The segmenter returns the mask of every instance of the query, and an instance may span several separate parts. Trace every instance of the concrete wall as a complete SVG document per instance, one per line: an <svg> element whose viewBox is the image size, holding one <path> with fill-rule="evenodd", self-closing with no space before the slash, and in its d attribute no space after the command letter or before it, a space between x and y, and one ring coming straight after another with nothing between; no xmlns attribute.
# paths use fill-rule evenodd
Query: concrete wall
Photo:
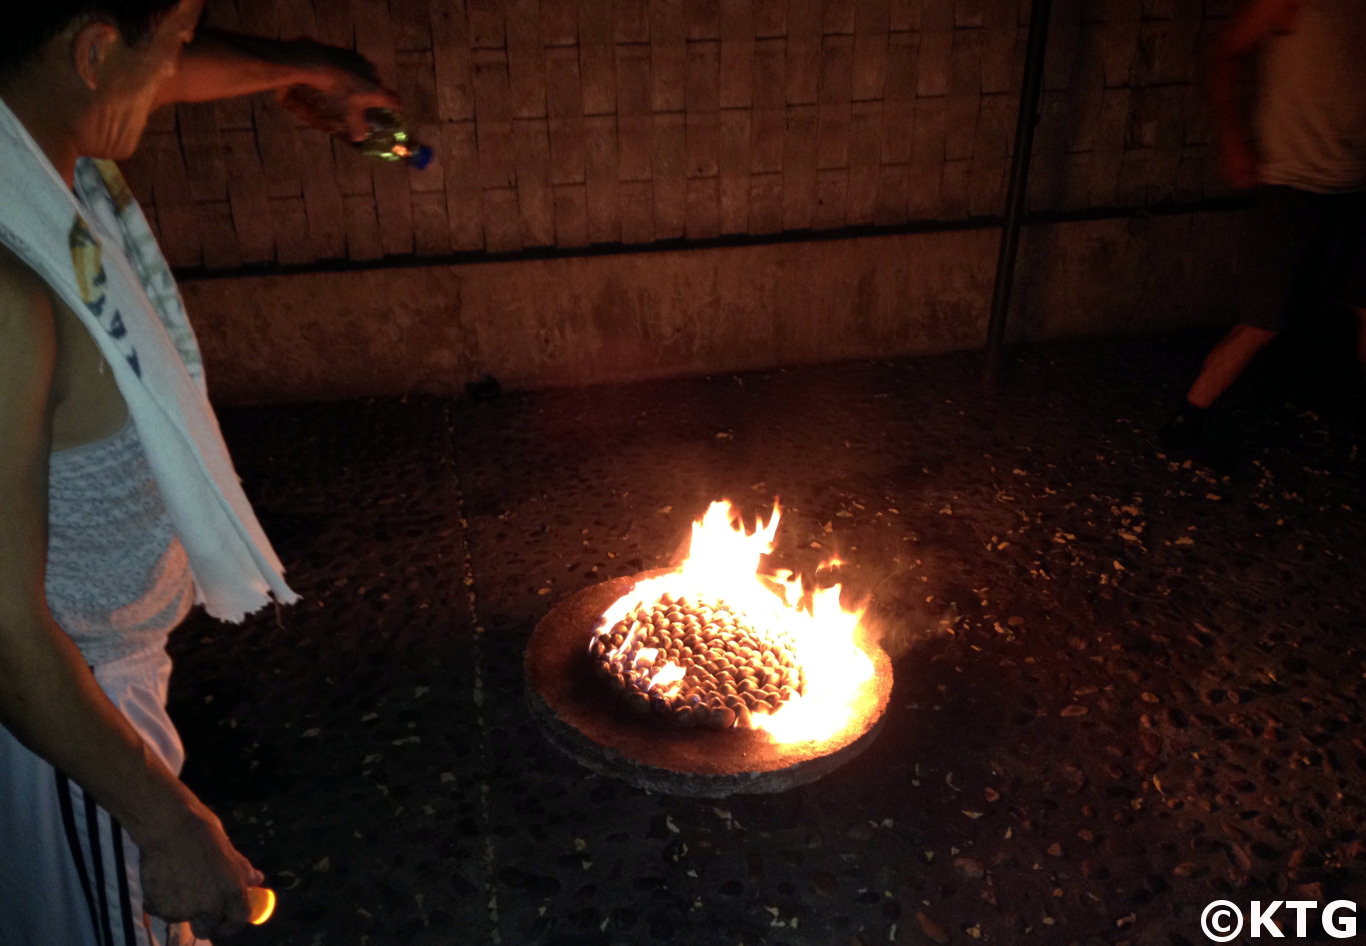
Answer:
<svg viewBox="0 0 1366 946"><path fill-rule="evenodd" d="M285 266L594 246L639 247L662 241L991 217L1001 212L1018 100L1031 0L300 0L207 0L208 24L271 36L308 35L358 50L374 62L437 157L426 172L374 162L300 124L268 94L160 110L125 171L175 267L230 272L252 264ZM1234 0L1054 0L1029 205L1036 210L1087 210L1198 200L1225 194L1212 156L1206 95L1197 82L1200 51L1222 27Z"/></svg>
<svg viewBox="0 0 1366 946"><path fill-rule="evenodd" d="M394 267L332 273L190 279L182 286L204 347L214 399L234 403L427 393L461 396L466 382L491 373L507 390L572 385L830 361L936 353L980 347L984 342L1000 235L995 227L938 232L504 262ZM1237 261L1229 236L1241 217L1235 212L1210 212L1034 225L1022 234L1010 336L1014 340L1097 334L1138 333L1209 324L1225 319Z"/></svg>
<svg viewBox="0 0 1366 946"><path fill-rule="evenodd" d="M978 347L985 335L999 235L982 224L1003 212L1031 0L478 0L207 0L209 24L273 36L311 35L369 56L438 156L427 172L377 163L300 125L267 95L161 110L126 171L171 261L183 274L220 400L237 402L462 391L467 380L491 373L513 389ZM1221 320L1234 267L1225 212L1193 213L1229 195L1215 171L1199 54L1224 25L1233 0L1054 0L1027 206L1032 212L1093 219L1029 227L1023 239L1011 331L1019 338L1146 331ZM856 228L920 233L793 242ZM1192 214L1142 217L1142 212L1182 206Z"/></svg>

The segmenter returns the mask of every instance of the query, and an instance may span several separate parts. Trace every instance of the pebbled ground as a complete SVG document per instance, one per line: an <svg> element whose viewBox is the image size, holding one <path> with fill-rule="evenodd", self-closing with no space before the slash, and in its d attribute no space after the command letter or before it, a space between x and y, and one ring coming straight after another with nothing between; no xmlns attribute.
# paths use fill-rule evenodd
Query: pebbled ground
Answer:
<svg viewBox="0 0 1366 946"><path fill-rule="evenodd" d="M876 943L1204 944L1199 915L1209 901L1366 899L1366 582L1360 577L1366 474L1356 382L1334 352L1274 351L1229 397L1216 418L1238 462L1228 475L1158 453L1154 436L1211 339L1186 337L1060 343L1014 351L996 397L978 394L978 355L811 368L464 401L371 402L229 410L221 418L244 480L304 602L231 628L197 616L175 635L172 709L191 755L186 774L282 896L276 918L240 941L279 944L630 944L871 946ZM665 565L707 502L725 495L754 513L783 498L778 558L799 568L839 553L849 594L867 600L895 664L896 685L880 737L862 756L823 780L782 794L712 801L656 795L591 774L544 742L522 698L521 647L553 602L588 584Z"/></svg>

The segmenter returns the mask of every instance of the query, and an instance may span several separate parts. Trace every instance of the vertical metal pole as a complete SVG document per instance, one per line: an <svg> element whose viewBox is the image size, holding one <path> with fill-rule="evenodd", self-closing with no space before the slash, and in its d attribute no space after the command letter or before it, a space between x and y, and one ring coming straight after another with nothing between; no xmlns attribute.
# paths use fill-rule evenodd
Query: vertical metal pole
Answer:
<svg viewBox="0 0 1366 946"><path fill-rule="evenodd" d="M1038 114L1051 5L1051 0L1033 0L1032 5L1012 164L989 323L985 365L982 381L983 391L994 392L1000 366L1017 251L1028 181L1033 136Z"/></svg>

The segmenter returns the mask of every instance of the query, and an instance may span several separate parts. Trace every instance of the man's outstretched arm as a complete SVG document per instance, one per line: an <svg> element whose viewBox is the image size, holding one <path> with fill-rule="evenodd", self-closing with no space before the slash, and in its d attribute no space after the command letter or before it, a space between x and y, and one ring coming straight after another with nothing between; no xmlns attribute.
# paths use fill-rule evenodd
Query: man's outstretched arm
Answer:
<svg viewBox="0 0 1366 946"><path fill-rule="evenodd" d="M365 109L376 107L396 108L398 101L394 93L384 88L373 65L357 53L305 39L282 41L201 28L184 50L178 71L159 89L158 104L209 101L268 91L281 93L295 85L309 86L335 101L345 110L344 122L352 139L359 139L366 134ZM315 124L322 124L308 115L300 116Z"/></svg>

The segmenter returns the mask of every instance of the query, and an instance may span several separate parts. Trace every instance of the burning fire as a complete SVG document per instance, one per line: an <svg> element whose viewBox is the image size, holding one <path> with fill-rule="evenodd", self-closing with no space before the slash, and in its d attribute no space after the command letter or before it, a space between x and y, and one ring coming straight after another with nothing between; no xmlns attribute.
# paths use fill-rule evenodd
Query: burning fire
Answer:
<svg viewBox="0 0 1366 946"><path fill-rule="evenodd" d="M800 576L789 573L786 577L760 574L761 557L773 551L773 541L781 516L776 502L771 518L748 532L730 502L713 502L701 520L694 523L686 558L674 572L642 581L604 612L594 638L603 637L629 613L667 597L725 602L743 612L747 622L757 629L787 638L805 678L805 686L770 714L754 713L753 724L780 744L824 740L842 731L860 710L858 703L864 684L875 676L874 662L859 644L862 611L846 611L841 605L839 584L804 594ZM657 652L644 647L636 654L636 665L652 666L646 685L650 692L667 698L677 693L688 671L669 660L656 664ZM632 634L619 646L605 652L608 658L625 656L632 644ZM820 568L831 568L839 562L825 562Z"/></svg>

